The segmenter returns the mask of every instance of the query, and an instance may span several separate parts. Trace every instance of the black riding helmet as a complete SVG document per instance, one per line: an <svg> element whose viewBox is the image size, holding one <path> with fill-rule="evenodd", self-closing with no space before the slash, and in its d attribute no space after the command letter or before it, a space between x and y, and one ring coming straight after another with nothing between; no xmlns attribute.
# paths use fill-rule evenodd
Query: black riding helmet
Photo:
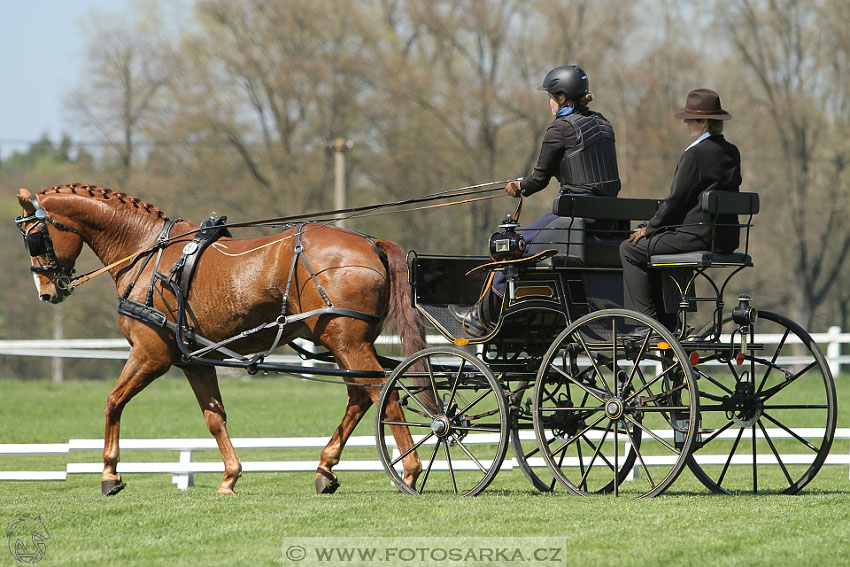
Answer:
<svg viewBox="0 0 850 567"><path fill-rule="evenodd" d="M551 94L564 94L568 100L576 100L589 92L589 84L587 74L579 67L575 65L567 65L557 67L548 72L544 78L542 85L537 89L546 91Z"/></svg>

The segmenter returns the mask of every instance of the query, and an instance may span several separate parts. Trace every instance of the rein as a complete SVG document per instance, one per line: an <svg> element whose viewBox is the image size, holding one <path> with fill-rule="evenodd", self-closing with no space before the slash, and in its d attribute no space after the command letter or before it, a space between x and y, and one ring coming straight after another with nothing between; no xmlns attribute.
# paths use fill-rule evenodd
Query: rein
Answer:
<svg viewBox="0 0 850 567"><path fill-rule="evenodd" d="M306 219L318 219L329 223L335 220L325 218L347 213L351 219L355 213L390 214L471 203L475 201L494 198L493 196L465 199L440 204L379 213L381 209L428 202L453 197L460 197L499 190L511 180L484 183L447 190L423 196L388 203L309 213L302 215L293 215L250 221L222 224L222 228L240 228L270 226L272 227ZM157 243L147 248L140 250L100 268L73 278L66 286L68 293L80 285L126 262L162 249L173 241L198 233L203 228L199 228L164 239L160 238ZM502 187L492 188L495 184ZM28 216L26 220L32 220Z"/></svg>

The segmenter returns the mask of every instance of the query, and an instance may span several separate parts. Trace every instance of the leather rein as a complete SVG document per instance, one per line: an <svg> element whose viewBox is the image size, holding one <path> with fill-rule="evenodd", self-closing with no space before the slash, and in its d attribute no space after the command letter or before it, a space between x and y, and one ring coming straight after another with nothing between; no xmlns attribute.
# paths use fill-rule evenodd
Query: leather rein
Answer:
<svg viewBox="0 0 850 567"><path fill-rule="evenodd" d="M468 186L404 200L375 205L369 205L296 215L284 216L258 220L222 224L222 228L273 227L285 224L291 224L313 218L318 222L332 223L338 220L353 218L356 213L369 213L388 208L427 202L453 197L455 198L499 190L511 180L507 180ZM153 246L140 250L107 265L76 277L70 278L73 269L65 269L68 273L64 285L68 295L80 285L120 265L148 254L152 254L165 247L172 242L198 233L203 229L199 228L174 236L161 236ZM493 197L481 197L472 199L457 200L421 208L425 209L463 204ZM34 215L25 218L17 217L16 222L20 227L21 223L36 219ZM52 224L61 230L76 231L49 219ZM43 212L34 194L32 198L36 208L36 214L39 210ZM350 216L339 218L333 217L347 213ZM44 232L48 241L50 237L45 227ZM502 187L492 188L495 184ZM407 211L391 211L390 213ZM36 271L34 265L31 270Z"/></svg>

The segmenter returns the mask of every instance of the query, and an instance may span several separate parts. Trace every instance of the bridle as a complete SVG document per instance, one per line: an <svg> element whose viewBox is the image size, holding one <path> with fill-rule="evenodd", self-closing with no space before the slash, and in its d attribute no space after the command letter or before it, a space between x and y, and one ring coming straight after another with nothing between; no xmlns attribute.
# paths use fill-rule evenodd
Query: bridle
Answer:
<svg viewBox="0 0 850 567"><path fill-rule="evenodd" d="M30 265L31 272L38 274L47 274L51 277L57 288L66 296L71 294L69 286L74 268L60 265L57 260L52 240L48 228L48 223L52 224L58 230L69 232L79 235L79 232L75 229L52 219L40 205L36 196L31 194L30 199L35 209L33 214L28 216L19 216L15 218L15 222L24 239L25 246L31 257L47 256L49 262L45 265ZM26 224L34 221L36 223L25 228Z"/></svg>

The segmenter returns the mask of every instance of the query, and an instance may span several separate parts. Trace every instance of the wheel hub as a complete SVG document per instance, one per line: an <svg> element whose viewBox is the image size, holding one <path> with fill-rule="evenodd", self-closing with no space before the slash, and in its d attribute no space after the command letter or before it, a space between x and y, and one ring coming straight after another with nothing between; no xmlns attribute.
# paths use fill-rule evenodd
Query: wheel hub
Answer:
<svg viewBox="0 0 850 567"><path fill-rule="evenodd" d="M755 388L752 382L742 381L736 384L735 392L732 401L734 409L728 417L736 424L741 427L748 427L754 425L762 415L763 411L763 401L759 399L755 396Z"/></svg>
<svg viewBox="0 0 850 567"><path fill-rule="evenodd" d="M448 418L442 415L435 418L431 425L431 429L434 434L441 438L445 437L449 433L450 429L450 424Z"/></svg>
<svg viewBox="0 0 850 567"><path fill-rule="evenodd" d="M608 400L605 404L605 408L606 416L611 419L614 420L621 418L623 415L625 407L623 401L619 398L613 397Z"/></svg>

